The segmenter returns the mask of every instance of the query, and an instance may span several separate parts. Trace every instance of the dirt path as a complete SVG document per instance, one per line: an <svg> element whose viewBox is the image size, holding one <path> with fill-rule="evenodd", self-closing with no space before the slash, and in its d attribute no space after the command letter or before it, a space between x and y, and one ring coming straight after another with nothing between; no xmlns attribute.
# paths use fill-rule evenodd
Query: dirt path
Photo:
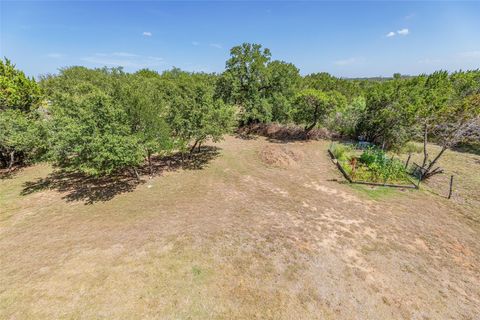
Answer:
<svg viewBox="0 0 480 320"><path fill-rule="evenodd" d="M368 190L340 183L341 177L326 156L327 142L277 144L262 139L244 140L230 137L219 145L222 153L203 169L172 172L148 181L131 192L121 194L108 201L87 205L82 202L67 202L64 195L55 190L40 191L26 196L19 196L26 182L46 175L51 168L43 166L27 169L14 179L0 182L0 284L0 319L90 319L94 318L159 319L477 319L480 312L480 224L469 218L478 208L465 208L430 193L413 191ZM279 153L282 160L271 161Z"/></svg>

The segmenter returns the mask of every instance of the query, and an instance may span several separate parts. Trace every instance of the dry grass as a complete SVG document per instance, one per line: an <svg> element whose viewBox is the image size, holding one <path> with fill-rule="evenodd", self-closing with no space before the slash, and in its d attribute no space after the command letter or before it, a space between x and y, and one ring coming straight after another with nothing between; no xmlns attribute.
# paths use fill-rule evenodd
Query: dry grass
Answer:
<svg viewBox="0 0 480 320"><path fill-rule="evenodd" d="M454 175L454 185L452 197L452 202L456 203L462 208L469 208L465 212L471 218L480 223L480 214L469 215L469 212L476 213L480 207L480 155L471 153L458 152L447 150L439 161L438 165L444 169L444 173L434 176L423 185L427 190L441 197L447 197L449 189L450 176ZM427 149L431 159L440 151L440 147L435 145L429 145ZM410 162L413 163L421 164L423 159L423 153L413 153ZM403 154L401 159L406 160L408 154Z"/></svg>
<svg viewBox="0 0 480 320"><path fill-rule="evenodd" d="M85 197L71 198L72 189L54 186L26 191L31 184L47 178L52 169L44 165L24 169L14 177L0 182L0 319L282 319L398 319L415 318L446 319L475 319L480 312L480 241L479 206L472 188L478 181L458 179L458 189L465 201L449 201L431 191L369 189L345 184L326 154L327 142L318 141L275 144L261 138L245 140L230 137L218 145L220 154L203 165L203 170L181 170L166 172L129 190L98 201L91 201ZM265 148L303 156L292 166L278 168L264 163L259 155ZM451 153L461 159L470 159L458 172L478 170L478 156Z"/></svg>

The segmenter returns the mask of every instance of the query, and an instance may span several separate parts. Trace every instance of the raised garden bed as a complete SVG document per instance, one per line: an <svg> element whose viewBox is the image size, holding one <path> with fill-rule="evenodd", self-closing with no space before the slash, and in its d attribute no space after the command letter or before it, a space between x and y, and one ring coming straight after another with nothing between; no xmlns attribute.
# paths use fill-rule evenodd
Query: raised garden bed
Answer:
<svg viewBox="0 0 480 320"><path fill-rule="evenodd" d="M373 148L368 148L362 151L354 145L336 144L332 144L328 150L328 152L334 162L343 175L350 183L377 186L418 189L419 185L414 183L410 175L405 168L405 164L398 159L390 158L381 150Z"/></svg>

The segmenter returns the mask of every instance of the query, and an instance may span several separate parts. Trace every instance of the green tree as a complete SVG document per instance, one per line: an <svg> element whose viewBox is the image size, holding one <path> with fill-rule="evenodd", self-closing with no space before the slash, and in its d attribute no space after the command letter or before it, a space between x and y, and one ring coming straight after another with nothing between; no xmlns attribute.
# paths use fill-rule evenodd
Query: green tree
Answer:
<svg viewBox="0 0 480 320"><path fill-rule="evenodd" d="M104 175L128 168L136 173L136 167L144 162L145 151L140 142L140 137L132 133L132 127L131 119L122 104L121 97L121 82L125 80L125 74L119 69L99 69L91 70L80 67L75 67L61 70L58 76L49 78L45 84L50 95L52 120L50 127L51 140L50 155L55 164L69 170L73 170L96 176Z"/></svg>
<svg viewBox="0 0 480 320"><path fill-rule="evenodd" d="M112 98L95 87L90 87L81 95L66 95L55 97L52 109L53 120L52 125L52 144L51 154L56 164L67 169L79 171L89 175L99 176L109 174L122 169L130 168L136 173L136 166L144 162L144 152L137 136L131 134L131 129L126 112L117 106Z"/></svg>
<svg viewBox="0 0 480 320"><path fill-rule="evenodd" d="M314 89L303 89L297 96L295 103L294 121L298 124L305 124L305 133L307 134L320 122L324 120L335 107L342 106L346 103L345 97L336 91L324 92Z"/></svg>
<svg viewBox="0 0 480 320"><path fill-rule="evenodd" d="M254 122L267 122L271 120L272 116L271 105L264 100L267 98L268 80L267 65L271 58L271 54L269 49L262 49L262 45L256 44L245 43L241 45L233 47L230 51L231 58L226 62L226 69L219 80L217 95L223 98L226 103L232 104L238 107L242 124L248 124Z"/></svg>
<svg viewBox="0 0 480 320"><path fill-rule="evenodd" d="M390 81L376 82L371 83L366 93L366 107L358 122L356 130L358 136L362 136L366 140L380 145L384 148L394 148L399 147L414 137L415 131L415 111L416 107L411 97L415 92L416 84L406 79L400 79L398 78Z"/></svg>
<svg viewBox="0 0 480 320"><path fill-rule="evenodd" d="M275 60L267 64L267 78L266 95L271 106L272 117L271 121L276 121L282 123L287 123L291 120L292 104L301 82L301 77L298 69L293 64Z"/></svg>
<svg viewBox="0 0 480 320"><path fill-rule="evenodd" d="M445 71L439 71L427 76L422 77L419 86L419 93L416 100L418 106L417 113L417 120L421 126L423 135L423 145L422 180L444 171L439 167L435 167L438 161L447 149L451 148L463 142L480 138L480 75L479 71L467 72L458 72L450 75ZM441 149L432 159L426 150L429 137L435 139L437 143L441 145Z"/></svg>
<svg viewBox="0 0 480 320"><path fill-rule="evenodd" d="M15 68L15 65L11 63L11 61L7 59L4 61L0 59L0 111L10 109L19 110L26 113L33 111L41 104L42 96L40 88L34 80L25 76L23 72Z"/></svg>
<svg viewBox="0 0 480 320"><path fill-rule="evenodd" d="M40 124L36 118L18 110L8 109L10 110L0 111L0 147L2 166L11 170L14 164L19 162L26 163L36 158L44 150L44 133Z"/></svg>
<svg viewBox="0 0 480 320"><path fill-rule="evenodd" d="M157 73L147 70L141 70L136 73L127 77L122 83L120 102L127 114L132 136L136 136L138 142L144 151L149 167L150 175L154 174L152 162L152 156L156 154L161 156L166 155L171 152L174 146L170 128L166 121L168 113L168 105L166 101L166 93L169 89L168 85Z"/></svg>
<svg viewBox="0 0 480 320"><path fill-rule="evenodd" d="M355 135L357 126L362 116L365 111L366 105L366 99L362 96L358 96L351 101L342 105L337 106L332 114L332 116L327 119L326 127L330 130L339 133L344 136L347 136L356 138Z"/></svg>
<svg viewBox="0 0 480 320"><path fill-rule="evenodd" d="M327 91L337 91L346 97L349 102L361 94L361 90L359 85L359 81L355 80L338 78L331 75L325 72L320 73L316 73L310 74L304 77L303 82L303 87L317 90L326 92Z"/></svg>
<svg viewBox="0 0 480 320"><path fill-rule="evenodd" d="M183 154L189 144L193 143L189 152L193 152L197 146L199 147L205 140L210 139L217 141L221 139L225 133L229 132L233 125L234 121L234 111L232 107L225 104L222 100L214 98L214 88L208 78L183 72L176 75L174 81L175 87L171 92L169 103L170 105L168 118L168 122L172 129L174 137L178 139L177 144Z"/></svg>
<svg viewBox="0 0 480 320"><path fill-rule="evenodd" d="M21 71L16 69L14 65L7 59L0 61L0 167L6 167L10 170L17 163L22 164L30 162L40 158L43 154L45 149L45 136L40 109L42 100L41 90L35 80L29 78Z"/></svg>

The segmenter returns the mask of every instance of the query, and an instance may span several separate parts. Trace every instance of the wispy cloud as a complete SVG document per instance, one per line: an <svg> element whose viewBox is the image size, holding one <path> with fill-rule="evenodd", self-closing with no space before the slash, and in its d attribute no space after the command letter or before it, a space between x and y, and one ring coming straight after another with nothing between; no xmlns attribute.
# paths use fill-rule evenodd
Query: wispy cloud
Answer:
<svg viewBox="0 0 480 320"><path fill-rule="evenodd" d="M121 66L127 68L139 68L156 67L164 64L164 59L160 57L150 56L145 56L132 53L122 52L115 52L111 53L96 53L90 56L84 57L80 60L96 65L105 66Z"/></svg>
<svg viewBox="0 0 480 320"><path fill-rule="evenodd" d="M48 58L57 59L63 58L66 55L59 53L50 53L46 55Z"/></svg>
<svg viewBox="0 0 480 320"><path fill-rule="evenodd" d="M192 41L192 43L190 43L194 46L196 46L200 45L200 43L196 41Z"/></svg>
<svg viewBox="0 0 480 320"><path fill-rule="evenodd" d="M354 64L358 63L362 61L363 60L358 58L352 57L351 58L343 59L338 60L334 61L334 65L341 66L345 66Z"/></svg>
<svg viewBox="0 0 480 320"><path fill-rule="evenodd" d="M222 49L223 48L221 44L215 43L210 43L210 46L218 49Z"/></svg>
<svg viewBox="0 0 480 320"><path fill-rule="evenodd" d="M151 37L152 35L152 33L148 31L144 31L142 35L147 37Z"/></svg>
<svg viewBox="0 0 480 320"><path fill-rule="evenodd" d="M396 36L396 35L405 36L409 34L409 29L405 28L404 28L394 32L395 31L391 31L385 35L387 36L385 37L389 37L388 38Z"/></svg>

